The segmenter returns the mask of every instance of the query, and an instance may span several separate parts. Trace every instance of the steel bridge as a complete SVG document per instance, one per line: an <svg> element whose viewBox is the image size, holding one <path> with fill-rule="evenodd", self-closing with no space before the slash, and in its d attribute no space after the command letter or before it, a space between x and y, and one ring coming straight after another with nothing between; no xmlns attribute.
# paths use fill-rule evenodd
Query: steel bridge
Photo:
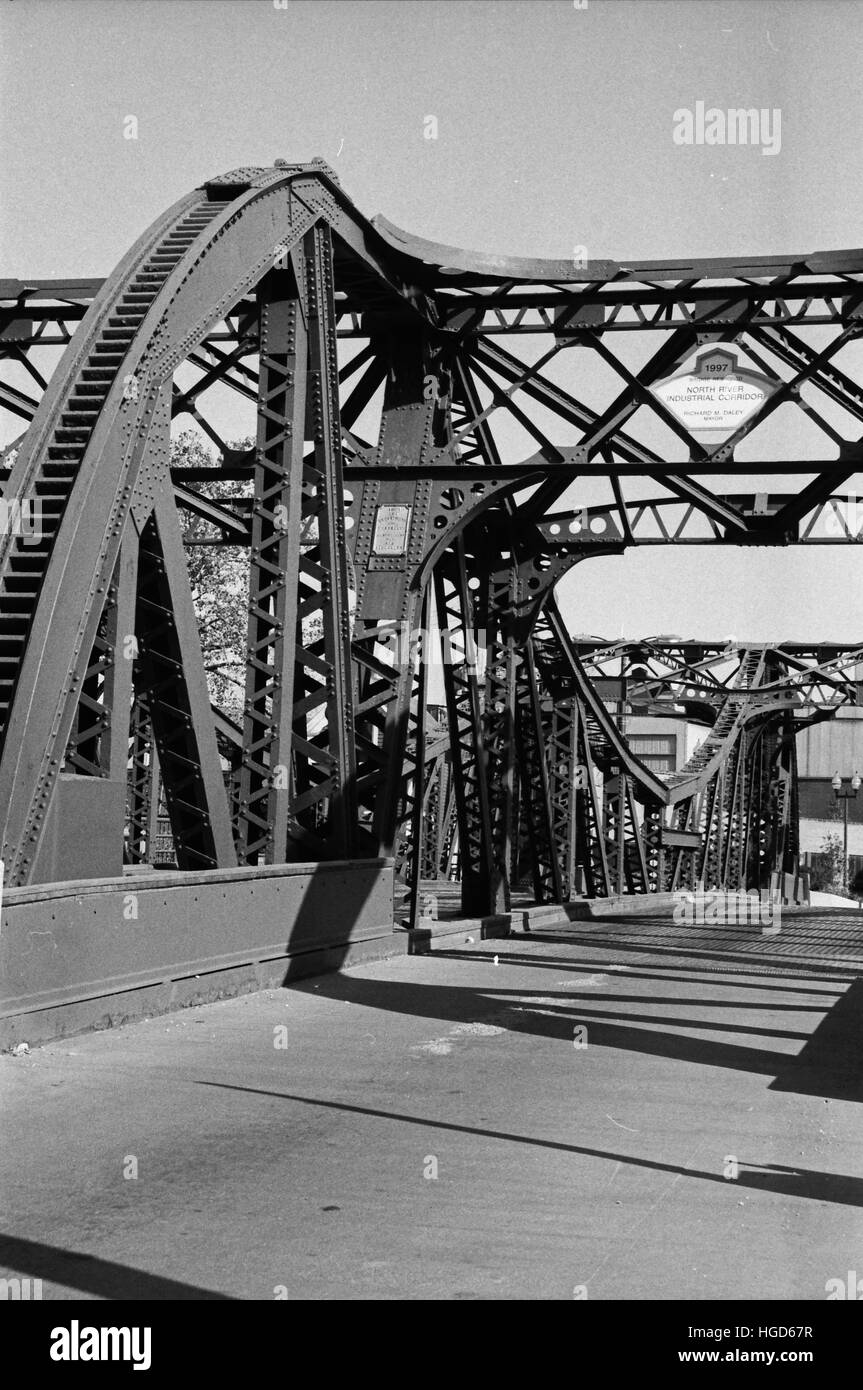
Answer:
<svg viewBox="0 0 863 1390"><path fill-rule="evenodd" d="M219 897L223 933L209 960L260 958L243 947L248 920L302 870L320 885L331 871L345 922L394 874L396 922L416 927L425 883L457 883L465 916L505 911L519 892L542 904L693 887L760 888L799 898L795 733L859 699L863 645L748 644L658 639L613 644L574 638L555 603L555 585L579 562L645 545L778 546L859 543L863 516L852 486L863 459L863 250L702 261L529 260L468 252L426 241L359 212L324 162L237 169L202 183L155 220L105 280L0 281L0 403L26 430L2 455L4 527L0 543L0 807L7 910L31 914L6 951L25 951L60 898L85 917L122 894L184 887L183 922ZM183 542L241 547L249 579L242 723L212 705ZM759 388L756 407L718 437L683 419L661 387L686 371L724 370L740 356ZM641 711L703 725L704 738L683 768L661 776L631 753L618 716ZM63 967L49 985L15 959L19 998L34 1007L63 991ZM178 460L171 437L190 425L213 446L209 462ZM224 424L226 399L255 415L252 443L239 447ZM105 976L140 983L159 974L157 947L149 962L118 960ZM323 899L303 927L305 943L331 945ZM158 803L169 825L170 868L155 855ZM791 419L795 450L775 448ZM282 912L305 911L287 895Z"/></svg>

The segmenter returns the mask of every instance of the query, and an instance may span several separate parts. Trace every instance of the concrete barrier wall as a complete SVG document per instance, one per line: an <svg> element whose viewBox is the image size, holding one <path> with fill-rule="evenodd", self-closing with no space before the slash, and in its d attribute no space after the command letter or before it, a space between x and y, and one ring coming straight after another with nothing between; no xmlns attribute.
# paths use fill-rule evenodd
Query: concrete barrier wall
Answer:
<svg viewBox="0 0 863 1390"><path fill-rule="evenodd" d="M87 1028L113 1026L121 1022L339 967L354 960L406 950L404 935L393 931L393 861L367 860L236 869L203 873L142 872L114 878L40 885L5 891L0 916L0 1047L37 1042Z"/></svg>

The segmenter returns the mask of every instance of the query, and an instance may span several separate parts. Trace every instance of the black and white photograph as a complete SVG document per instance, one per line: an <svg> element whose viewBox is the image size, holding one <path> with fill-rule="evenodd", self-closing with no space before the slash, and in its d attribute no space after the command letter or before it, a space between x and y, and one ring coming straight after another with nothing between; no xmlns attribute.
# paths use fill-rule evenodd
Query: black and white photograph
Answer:
<svg viewBox="0 0 863 1390"><path fill-rule="evenodd" d="M299 1324L294 1303L567 1303L566 1336L612 1338L625 1372L705 1364L826 1367L851 1318L822 1304L863 1300L863 490L862 0L0 0L0 1299L48 1382L104 1362L161 1379L194 1363L167 1349L175 1309L98 1309L102 1303L182 1305L182 1335L230 1339L243 1302L264 1350Z"/></svg>

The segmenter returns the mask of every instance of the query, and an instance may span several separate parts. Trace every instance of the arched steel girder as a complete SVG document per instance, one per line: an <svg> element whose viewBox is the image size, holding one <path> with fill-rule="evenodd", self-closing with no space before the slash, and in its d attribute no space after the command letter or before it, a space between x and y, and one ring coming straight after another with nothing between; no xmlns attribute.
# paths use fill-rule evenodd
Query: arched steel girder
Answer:
<svg viewBox="0 0 863 1390"><path fill-rule="evenodd" d="M6 534L0 553L4 603L3 693L0 804L3 809L2 845L9 882L23 883L32 875L48 822L85 672L124 539L134 536L155 567L153 583L165 583L167 547L176 581L182 569L169 477L168 386L172 372L212 323L274 271L297 257L308 238L317 237L321 246L306 249L324 275L336 234L376 285L382 300L402 305L406 319L423 320L405 284L389 276L379 257L380 242L326 173L297 166L289 170L237 171L198 188L156 220L102 286L45 393L12 468L6 496L40 503L47 514L43 546L28 551L22 538ZM235 861L208 708L204 716L202 666L187 596L174 592L163 619L174 633L160 654L184 688L172 715L183 731L183 749L168 749L174 734L165 728L163 753L185 759L190 771L178 820L186 820L188 835L180 837L186 863L229 865ZM334 367L334 342L330 342L315 387L326 392ZM331 549L344 551L343 518L332 509ZM302 312L313 315L312 280L301 277ZM314 411L331 428L332 404L319 400ZM152 597L149 612L157 612L161 599Z"/></svg>
<svg viewBox="0 0 863 1390"><path fill-rule="evenodd" d="M257 396L256 508L252 520L254 573L246 743L235 814L240 852L254 863L282 854L282 826L267 779L274 759L303 763L288 834L306 854L350 853L392 844L414 692L413 680L381 657L386 624L415 625L429 568L460 548L470 555L492 510L511 526L516 491L541 484L519 522L550 529L517 532L526 549L508 575L491 574L499 623L515 614L522 639L539 617L553 577L587 552L555 538L545 510L573 475L606 469L614 482L629 470L652 475L740 543L766 543L823 500L824 478L750 523L741 503L699 489L684 473L737 470L729 449L693 449L689 465L668 465L621 430L652 382L694 345L750 332L792 370L772 399L787 399L808 379L859 419L862 393L822 353L806 350L788 324L826 322L841 331L829 350L860 332L860 264L849 254L768 262L620 266L527 263L430 250L361 217L323 166L240 170L206 184L159 218L98 292L38 410L9 476L9 497L42 500L49 520L41 552L8 537L2 554L4 628L0 645L0 716L6 737L0 776L7 813L3 843L13 883L32 877L46 836L64 751L73 748L73 767L93 766L94 731L108 708L92 692L112 687L113 708L122 710L131 685L111 643L132 628L142 641L135 679L144 699L170 712L155 735L171 781L180 858L188 864L228 864L235 853L222 795L194 621L188 602L168 471L168 413L196 406L200 385L167 399L168 378L219 319L249 304L267 326ZM606 354L602 335L645 324L671 337L604 412L595 412L486 341L469 353L466 345L499 331L524 332L528 324ZM370 453L350 437L350 420L338 421L335 344L339 321L368 337L389 371L382 434ZM487 420L517 386L582 430L587 443L574 449L546 448L523 465L502 465ZM282 612L295 568L301 573L294 601L298 626L320 621L322 637L291 665L291 615ZM280 492L313 545L278 535L276 494ZM349 632L347 523L358 589L354 632ZM123 735L108 722L108 767L121 766ZM332 302L334 254L342 257L343 299L337 313ZM833 430L844 477L860 459ZM219 374L220 348L202 361L206 380ZM241 536L242 522L224 512L225 535ZM491 404L481 407L476 381L492 390ZM326 737L312 732L313 714L325 718ZM717 300L716 277L733 282Z"/></svg>
<svg viewBox="0 0 863 1390"><path fill-rule="evenodd" d="M235 856L220 788L198 644L186 593L182 595L180 545L169 491L168 384L173 370L205 332L239 300L268 281L265 305L279 294L271 278L293 271L301 319L313 314L311 280L299 268L310 236L339 237L375 281L382 301L403 306L402 330L415 338L416 366L429 367L428 325L414 291L385 269L371 228L356 215L331 180L318 170L287 171L237 171L197 189L156 220L100 288L63 362L49 384L11 470L6 496L43 505L48 515L42 548L28 554L20 538L7 535L1 552L7 639L4 651L0 797L4 806L3 843L9 882L25 882L33 875L51 816L57 787L107 600L117 598L114 583L121 552L140 551L120 597L127 625L140 638L140 624L160 624L159 650L150 641L141 657L141 676L149 672L148 705L166 710L182 731L181 747L168 725L156 731L162 761L189 768L177 795L175 835L181 862L191 865L231 865ZM356 501L355 555L359 568L358 621L365 626L368 664L380 621L411 620L420 596L408 581L410 567L423 557L425 529L434 518L440 539L456 533L450 517L461 510L442 482L420 484L421 507L413 480L407 483L410 534L404 566L376 554L376 526L382 508L400 508L403 484L370 481ZM391 401L377 454L382 464L406 454L418 460L434 435L434 404L417 395L427 376L412 369L409 383L396 381L398 399ZM380 746L388 784L398 774L399 758L390 758L390 726L405 723L403 683L379 702L387 720ZM375 798L378 839L389 846L393 798L391 785ZM342 786L354 779L360 800L376 782L348 759L330 779ZM328 508L330 565L344 548L342 507ZM130 686L115 653L109 662L119 718ZM325 393L334 368L334 342L329 337L315 387ZM332 432L334 411L332 398L313 407ZM330 674L340 665L344 682L347 656L329 655ZM267 811L258 818L269 844L275 838ZM349 701L343 692L334 726L345 719ZM359 692L361 713L378 698ZM169 701L164 680L166 669L175 675ZM353 652L363 665L363 633ZM138 617L133 618L135 583L139 588ZM336 436L325 445L332 454L340 445ZM240 813L250 810L248 786ZM317 267L327 258L309 254ZM323 474L312 486L327 488ZM344 593L335 608L346 612Z"/></svg>

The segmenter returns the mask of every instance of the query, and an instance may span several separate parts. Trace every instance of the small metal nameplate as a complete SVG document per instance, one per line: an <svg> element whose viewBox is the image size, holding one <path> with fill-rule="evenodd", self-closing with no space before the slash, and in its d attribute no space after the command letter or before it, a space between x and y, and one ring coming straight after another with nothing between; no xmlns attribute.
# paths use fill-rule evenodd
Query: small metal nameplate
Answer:
<svg viewBox="0 0 863 1390"><path fill-rule="evenodd" d="M377 507L372 548L373 554L381 556L406 556L408 535L411 513L410 505L392 504L384 504Z"/></svg>

